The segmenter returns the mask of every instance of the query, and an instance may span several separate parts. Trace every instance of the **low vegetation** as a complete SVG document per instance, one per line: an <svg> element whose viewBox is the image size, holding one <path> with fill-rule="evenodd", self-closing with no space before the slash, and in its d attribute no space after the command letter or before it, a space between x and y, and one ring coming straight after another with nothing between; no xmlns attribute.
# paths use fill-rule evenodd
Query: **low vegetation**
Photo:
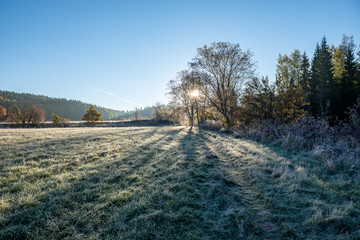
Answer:
<svg viewBox="0 0 360 240"><path fill-rule="evenodd" d="M360 238L360 187L359 180L342 171L333 172L323 166L322 161L300 154L292 154L280 148L234 137L220 132L210 132L188 127L134 127L128 128L22 129L0 130L0 239L356 239Z"/></svg>

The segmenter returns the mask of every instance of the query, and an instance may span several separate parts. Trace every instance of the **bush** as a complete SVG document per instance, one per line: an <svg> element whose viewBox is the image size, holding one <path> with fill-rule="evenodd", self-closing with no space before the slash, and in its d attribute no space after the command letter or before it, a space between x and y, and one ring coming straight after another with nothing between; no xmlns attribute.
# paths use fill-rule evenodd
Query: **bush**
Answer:
<svg viewBox="0 0 360 240"><path fill-rule="evenodd" d="M199 124L199 128L202 128L208 130L218 131L222 129L222 123L220 121L212 120L206 120L204 121Z"/></svg>
<svg viewBox="0 0 360 240"><path fill-rule="evenodd" d="M307 153L317 159L324 162L325 166L332 171L336 171L340 170L350 173L360 172L360 142L352 126L348 124L344 124L331 126L326 119L316 119L310 116L305 116L296 121L286 124L268 120L257 121L247 126L243 125L234 132L235 137L242 137L249 138L256 141L277 145L292 151L303 152Z"/></svg>
<svg viewBox="0 0 360 240"><path fill-rule="evenodd" d="M61 120L61 117L57 115L54 113L52 113L52 122L55 124L59 124Z"/></svg>

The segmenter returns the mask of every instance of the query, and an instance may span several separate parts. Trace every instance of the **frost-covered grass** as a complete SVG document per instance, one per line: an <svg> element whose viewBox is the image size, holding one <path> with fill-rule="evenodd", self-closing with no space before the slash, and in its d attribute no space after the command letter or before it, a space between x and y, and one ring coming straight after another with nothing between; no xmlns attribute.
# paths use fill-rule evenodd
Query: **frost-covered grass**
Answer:
<svg viewBox="0 0 360 240"><path fill-rule="evenodd" d="M259 144L220 133L203 131L186 127L135 127L127 128L24 129L0 130L0 239L307 239L358 239L360 235L359 225L360 219L360 190L359 181L344 174L331 174L316 160L287 152L282 149Z"/></svg>

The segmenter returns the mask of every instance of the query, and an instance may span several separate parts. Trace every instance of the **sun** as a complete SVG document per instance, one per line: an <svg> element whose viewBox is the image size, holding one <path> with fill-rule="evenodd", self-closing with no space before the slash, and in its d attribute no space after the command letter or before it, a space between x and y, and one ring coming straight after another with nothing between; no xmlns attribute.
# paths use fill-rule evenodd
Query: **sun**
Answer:
<svg viewBox="0 0 360 240"><path fill-rule="evenodd" d="M199 96L199 90L195 89L196 90L191 91L190 96L191 97L195 98Z"/></svg>

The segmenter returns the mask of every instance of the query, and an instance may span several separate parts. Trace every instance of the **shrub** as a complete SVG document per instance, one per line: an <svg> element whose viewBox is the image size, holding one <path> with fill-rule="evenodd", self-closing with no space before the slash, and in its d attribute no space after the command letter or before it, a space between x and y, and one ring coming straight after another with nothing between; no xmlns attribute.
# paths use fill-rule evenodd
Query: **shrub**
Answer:
<svg viewBox="0 0 360 240"><path fill-rule="evenodd" d="M360 172L360 143L359 139L353 132L353 127L346 124L331 126L326 119L317 119L307 115L288 124L267 120L255 121L251 124L247 125L243 125L234 132L235 137L245 137L253 140L280 146L289 150L306 153L323 162L326 167L332 171L336 171L340 170L350 173Z"/></svg>
<svg viewBox="0 0 360 240"><path fill-rule="evenodd" d="M52 113L52 122L55 124L59 124L61 120L61 117L57 115L54 113Z"/></svg>
<svg viewBox="0 0 360 240"><path fill-rule="evenodd" d="M222 129L222 123L220 121L212 120L206 120L204 121L199 124L199 128L208 129L206 130L220 131L218 130Z"/></svg>

